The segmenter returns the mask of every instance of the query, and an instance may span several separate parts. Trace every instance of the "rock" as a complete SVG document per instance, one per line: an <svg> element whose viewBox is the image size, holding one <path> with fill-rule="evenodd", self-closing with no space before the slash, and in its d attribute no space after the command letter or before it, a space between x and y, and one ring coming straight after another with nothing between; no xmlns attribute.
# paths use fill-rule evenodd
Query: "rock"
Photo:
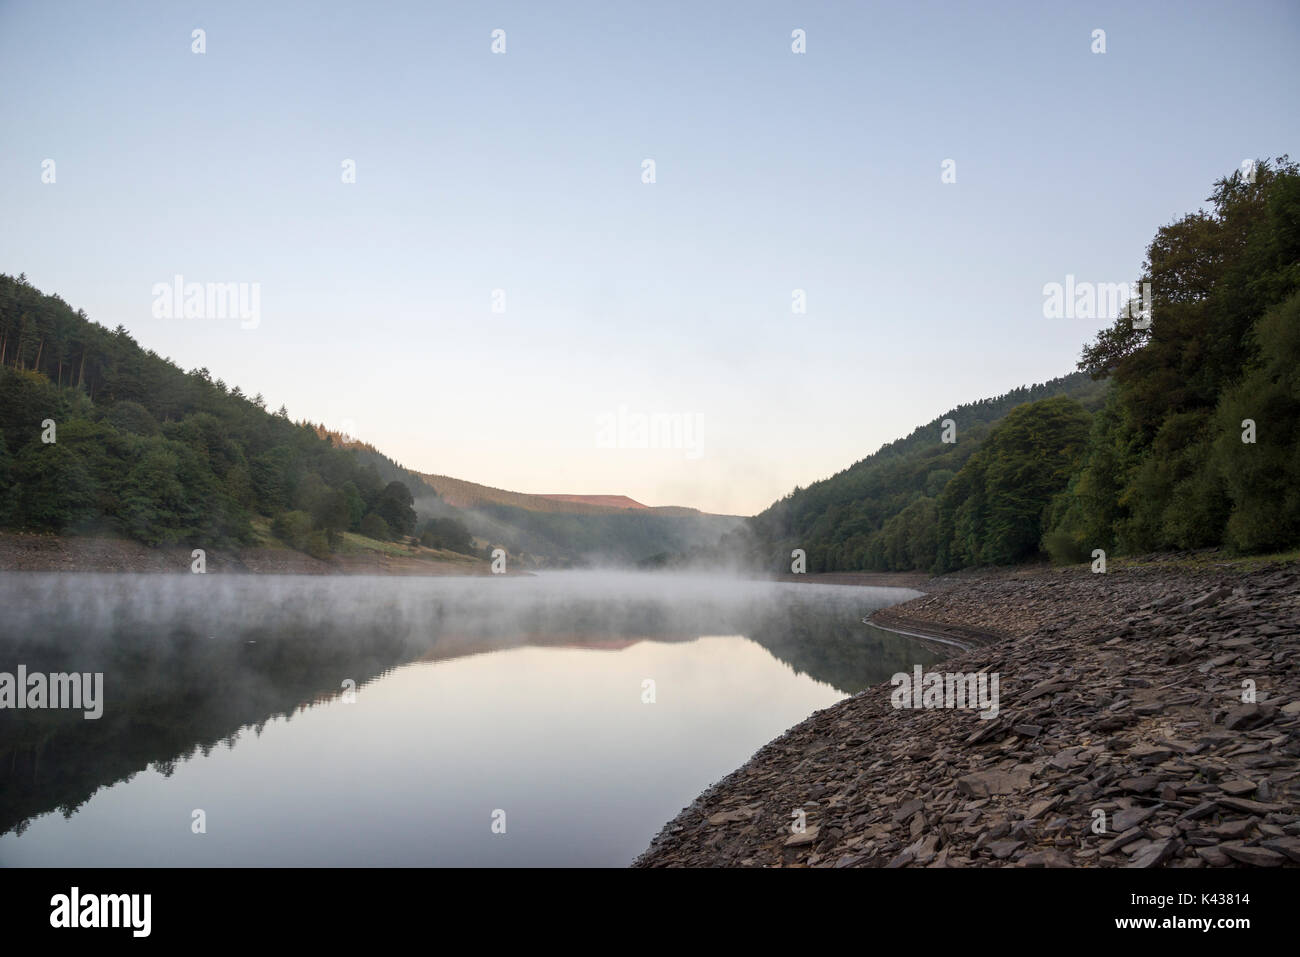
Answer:
<svg viewBox="0 0 1300 957"><path fill-rule="evenodd" d="M1232 588L1226 587L1216 588L1191 601L1185 603L1177 610L1184 612L1211 607L1232 594Z"/></svg>
<svg viewBox="0 0 1300 957"><path fill-rule="evenodd" d="M1116 837L1102 845L1099 849L1099 853L1103 855L1111 854L1140 839L1141 837L1141 831L1136 826L1121 833Z"/></svg>
<svg viewBox="0 0 1300 957"><path fill-rule="evenodd" d="M1163 781L1160 777L1153 775L1147 775L1139 777L1120 780L1119 785L1122 789L1135 793L1148 793L1156 790Z"/></svg>
<svg viewBox="0 0 1300 957"><path fill-rule="evenodd" d="M1220 838L1227 839L1243 838L1256 826L1256 822L1249 818L1243 818L1221 823L1218 827L1214 828L1213 833Z"/></svg>
<svg viewBox="0 0 1300 957"><path fill-rule="evenodd" d="M1242 705L1229 711L1224 721L1224 726L1230 730L1239 730L1257 727L1271 720L1275 710L1267 705L1256 703Z"/></svg>
<svg viewBox="0 0 1300 957"><path fill-rule="evenodd" d="M971 773L959 778L957 782L958 791L969 796L978 798L1012 793L1027 786L1029 782L1028 773L994 770Z"/></svg>
<svg viewBox="0 0 1300 957"><path fill-rule="evenodd" d="M1065 868L1073 866L1072 862L1063 854L1055 849L1049 848L1025 855L1020 860L1021 865L1028 868Z"/></svg>
<svg viewBox="0 0 1300 957"><path fill-rule="evenodd" d="M980 727L967 738L965 743L971 745L983 743L1001 732L1004 728L1000 720L1001 719L980 720Z"/></svg>
<svg viewBox="0 0 1300 957"><path fill-rule="evenodd" d="M1287 859L1284 855L1272 850L1262 847L1254 847L1237 844L1221 844L1219 849L1230 858L1244 864L1259 867L1270 867L1279 866Z"/></svg>
<svg viewBox="0 0 1300 957"><path fill-rule="evenodd" d="M754 812L746 808L742 808L736 810L721 812L711 815L708 819L708 823L713 826L719 826L727 824L748 821L754 816Z"/></svg>
<svg viewBox="0 0 1300 957"><path fill-rule="evenodd" d="M1070 683L1065 681L1047 681L1033 688L1022 697L1023 701L1028 702L1043 696L1070 689Z"/></svg>
<svg viewBox="0 0 1300 957"><path fill-rule="evenodd" d="M817 839L820 832L820 826L815 825L807 827L803 832L793 833L784 841L784 846L788 848L793 847L798 847L814 843Z"/></svg>
<svg viewBox="0 0 1300 957"><path fill-rule="evenodd" d="M1085 762L1076 755L1083 749L1077 748L1072 748L1057 753L1048 762L1049 766L1059 770L1066 771L1082 765Z"/></svg>
<svg viewBox="0 0 1300 957"><path fill-rule="evenodd" d="M1221 806L1253 814L1263 814L1271 812L1284 810L1285 806L1281 804L1260 802L1238 797L1219 797L1216 802Z"/></svg>
<svg viewBox="0 0 1300 957"><path fill-rule="evenodd" d="M898 868L905 867L913 861L915 856L911 850L904 850L890 861L885 868Z"/></svg>
<svg viewBox="0 0 1300 957"><path fill-rule="evenodd" d="M1124 832L1142 823L1151 817L1157 810L1156 806L1145 808L1133 808L1117 811L1112 818L1112 826L1115 831Z"/></svg>
<svg viewBox="0 0 1300 957"><path fill-rule="evenodd" d="M1191 821L1200 819L1214 812L1218 806L1216 801L1207 801L1199 804L1185 812L1179 818L1180 821Z"/></svg>
<svg viewBox="0 0 1300 957"><path fill-rule="evenodd" d="M1197 856L1211 866L1220 867L1230 866L1231 860L1218 846L1198 847L1195 852Z"/></svg>
<svg viewBox="0 0 1300 957"><path fill-rule="evenodd" d="M1084 569L1016 569L937 579L921 597L887 610L896 625L921 633L977 638L969 651L949 651L942 671L1003 673L1001 717L984 722L963 711L929 710L898 719L885 682L813 715L768 745L669 823L635 865L871 867L1065 866L1202 867L1300 866L1300 565L1184 567L1158 560L1122 567L1122 575L1093 576ZM754 821L788 822L791 807L805 807L821 829L801 835ZM1249 705L1233 700L1245 677L1261 679L1260 701ZM1100 810L1112 832L1096 836L1088 827Z"/></svg>
<svg viewBox="0 0 1300 957"><path fill-rule="evenodd" d="M999 860L1003 860L1009 857L1017 850L1024 845L1023 841L1012 839L1004 839L1002 840L994 841L987 845L994 857Z"/></svg>
<svg viewBox="0 0 1300 957"><path fill-rule="evenodd" d="M926 804L923 800L918 798L906 802L897 809L892 816L893 821L900 824L905 823L918 811L922 809Z"/></svg>
<svg viewBox="0 0 1300 957"><path fill-rule="evenodd" d="M1293 861L1300 862L1300 838L1294 837L1279 837L1259 842L1260 846L1284 855Z"/></svg>
<svg viewBox="0 0 1300 957"><path fill-rule="evenodd" d="M1138 852L1128 866L1132 868L1147 868L1155 866L1167 859L1173 854L1177 846L1176 842L1172 840L1160 840L1152 843Z"/></svg>
<svg viewBox="0 0 1300 957"><path fill-rule="evenodd" d="M1052 809L1057 803L1057 799L1037 800L1030 806L1025 816L1025 821L1034 821L1047 811Z"/></svg>
<svg viewBox="0 0 1300 957"><path fill-rule="evenodd" d="M1166 760L1172 756L1174 752L1170 748L1147 744L1143 744L1135 747L1129 751L1129 757L1144 763L1159 763Z"/></svg>
<svg viewBox="0 0 1300 957"><path fill-rule="evenodd" d="M1257 787L1255 783L1251 781L1243 779L1235 779L1235 780L1220 782L1219 787L1224 793L1233 796L1241 796L1254 793Z"/></svg>

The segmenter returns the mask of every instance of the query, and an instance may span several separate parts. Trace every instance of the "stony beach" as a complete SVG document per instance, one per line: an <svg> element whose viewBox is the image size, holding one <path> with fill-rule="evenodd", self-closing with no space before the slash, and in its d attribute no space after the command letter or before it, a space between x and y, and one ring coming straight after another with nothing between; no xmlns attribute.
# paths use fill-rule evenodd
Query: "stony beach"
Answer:
<svg viewBox="0 0 1300 957"><path fill-rule="evenodd" d="M999 676L999 712L985 720L974 709L894 708L887 682L816 713L758 751L745 765L709 789L666 826L633 866L856 867L1169 867L1296 866L1300 859L1300 565L1185 556L1114 564L1106 574L1044 567L944 577L923 584L924 596L875 614L879 625L958 640L970 646L928 670Z"/></svg>
<svg viewBox="0 0 1300 957"><path fill-rule="evenodd" d="M0 572L190 573L193 559L190 546L149 546L123 538L66 536L0 531ZM344 574L377 575L488 575L489 563L467 556L449 556L452 560L440 560L427 549L406 547L407 554L384 554L376 551L334 555L325 561L288 548L248 547L206 549L205 561L208 572L225 573L319 575Z"/></svg>

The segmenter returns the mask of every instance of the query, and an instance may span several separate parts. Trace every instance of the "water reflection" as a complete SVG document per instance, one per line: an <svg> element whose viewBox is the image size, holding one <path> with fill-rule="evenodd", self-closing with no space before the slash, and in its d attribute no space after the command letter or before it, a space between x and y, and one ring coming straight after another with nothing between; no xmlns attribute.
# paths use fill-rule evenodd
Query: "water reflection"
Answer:
<svg viewBox="0 0 1300 957"><path fill-rule="evenodd" d="M626 863L669 815L775 734L814 710L934 657L916 644L860 623L872 609L912 596L900 591L651 575L566 573L527 579L395 579L227 576L0 575L0 671L104 672L103 717L87 722L78 711L0 711L0 835L0 863ZM202 844L188 833L189 808L231 802L239 833ZM506 842L490 840L483 803L513 806L522 817ZM93 819L73 831L56 819L38 835L21 836L37 817L55 809L70 817ZM107 835L130 832L154 854L137 857ZM338 838L339 821L349 821L360 842L350 853ZM161 838L150 820L161 815L178 823ZM161 786L188 763L190 785ZM575 812L586 822L580 835L559 823ZM655 707L643 704L645 680L654 680ZM263 838L274 829L284 846L268 849ZM432 813L413 840L408 824ZM341 700L349 686L358 688L355 706ZM447 821L476 821L462 833Z"/></svg>

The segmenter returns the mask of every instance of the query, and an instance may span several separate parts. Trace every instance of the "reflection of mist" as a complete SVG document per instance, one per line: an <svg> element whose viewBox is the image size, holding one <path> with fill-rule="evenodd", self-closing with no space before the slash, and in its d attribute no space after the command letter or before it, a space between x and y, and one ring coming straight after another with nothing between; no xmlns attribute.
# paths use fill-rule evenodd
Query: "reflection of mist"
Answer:
<svg viewBox="0 0 1300 957"><path fill-rule="evenodd" d="M712 634L743 634L800 671L849 694L925 659L904 641L873 633L860 622L869 611L914 595L900 590L792 584L682 575L560 571L532 577L438 578L200 575L13 574L0 576L0 671L25 663L31 671L104 671L104 716L94 723L60 711L0 711L0 834L56 806L70 814L99 788L153 765L163 770L238 733L340 693L345 679L363 685L406 661L451 658L525 645L615 650L635 641L685 641Z"/></svg>
<svg viewBox="0 0 1300 957"><path fill-rule="evenodd" d="M608 572L555 572L528 578L431 578L211 575L9 575L0 580L0 598L7 612L0 621L0 651L52 646L100 655L103 641L128 639L133 645L167 644L179 633L202 633L227 642L247 633L276 635L285 626L297 631L348 631L360 637L382 634L419 649L447 634L469 634L502 639L523 632L571 631L612 634L741 632L776 612L793 609L801 613L868 611L914 595L900 590L793 584L685 575Z"/></svg>

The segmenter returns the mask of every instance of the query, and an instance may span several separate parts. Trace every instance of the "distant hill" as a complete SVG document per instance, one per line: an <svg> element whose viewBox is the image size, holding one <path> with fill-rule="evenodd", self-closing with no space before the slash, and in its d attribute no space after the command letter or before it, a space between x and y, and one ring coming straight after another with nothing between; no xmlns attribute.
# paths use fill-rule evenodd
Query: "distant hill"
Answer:
<svg viewBox="0 0 1300 957"><path fill-rule="evenodd" d="M506 548L510 554L534 566L578 566L592 564L634 565L658 554L682 552L712 544L742 526L743 517L708 514L692 508L670 506L648 507L622 495L540 495L508 491L442 475L423 474L422 479L434 495L427 505L430 515L449 514L448 509L481 541ZM422 510L418 494L416 508Z"/></svg>
<svg viewBox="0 0 1300 957"><path fill-rule="evenodd" d="M626 496L620 495L583 495L561 494L545 494L540 497L560 502L577 503L624 509L645 509L649 507Z"/></svg>
<svg viewBox="0 0 1300 957"><path fill-rule="evenodd" d="M354 452L362 463L372 466L384 481L401 481L410 486L419 523L435 519L453 519L467 528L480 550L501 547L516 561L531 567L571 567L595 564L633 565L659 554L674 554L712 544L742 526L742 516L715 515L680 506L648 506L621 495L530 494L496 488L444 475L412 472L392 461L366 442L317 425L316 433L340 448Z"/></svg>
<svg viewBox="0 0 1300 957"><path fill-rule="evenodd" d="M605 514L630 508L643 509L647 507L624 496L542 495L509 491L443 475L422 473L420 478L446 502L459 508L473 508L488 505L504 505L540 512L575 514Z"/></svg>

